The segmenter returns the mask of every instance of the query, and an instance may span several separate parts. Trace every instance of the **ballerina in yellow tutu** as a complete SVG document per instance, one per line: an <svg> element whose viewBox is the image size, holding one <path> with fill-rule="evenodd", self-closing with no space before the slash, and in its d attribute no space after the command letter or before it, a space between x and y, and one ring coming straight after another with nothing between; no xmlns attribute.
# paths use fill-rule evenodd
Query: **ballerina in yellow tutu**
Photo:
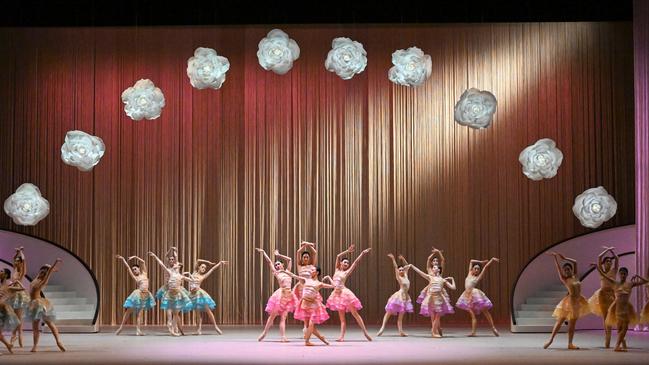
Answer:
<svg viewBox="0 0 649 365"><path fill-rule="evenodd" d="M590 313L589 305L585 297L581 295L581 283L578 278L577 262L574 259L568 258L561 254L554 252L547 253L554 257L555 265L561 281L569 292L557 305L553 313L553 317L557 319L555 324L549 341L545 343L544 349L547 349L552 343L562 324L568 319L568 349L574 350L580 348L573 344L576 323L578 319ZM560 264L559 259L564 261L563 265Z"/></svg>
<svg viewBox="0 0 649 365"><path fill-rule="evenodd" d="M633 306L629 300L633 287L649 284L649 280L636 275L629 281L627 281L628 275L628 269L625 267L620 268L618 272L619 281L603 272L599 266L595 265L600 274L614 286L615 294L615 300L608 309L605 324L609 333L614 326L618 331L618 336L615 351L622 352L627 352L627 347L625 337L629 326L632 326L638 322L638 317Z"/></svg>
<svg viewBox="0 0 649 365"><path fill-rule="evenodd" d="M613 283L610 282L606 276L600 274L600 288L590 297L588 301L591 312L596 315L603 318L605 330L605 347L610 348L611 330L605 324L609 308L615 299L615 292ZM614 247L604 247L605 250L598 256L598 261L597 266L600 272L613 276L617 275L619 264L619 256L613 251ZM611 256L606 256L610 252Z"/></svg>

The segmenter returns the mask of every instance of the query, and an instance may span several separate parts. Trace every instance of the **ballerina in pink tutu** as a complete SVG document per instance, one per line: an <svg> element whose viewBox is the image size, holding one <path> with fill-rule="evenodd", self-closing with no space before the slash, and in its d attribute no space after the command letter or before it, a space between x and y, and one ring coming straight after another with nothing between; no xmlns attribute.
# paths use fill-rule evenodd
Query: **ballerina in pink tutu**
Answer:
<svg viewBox="0 0 649 365"><path fill-rule="evenodd" d="M341 329L340 336L337 341L343 343L346 330L346 312L350 312L359 325L368 341L372 341L372 339L367 331L363 320L357 311L362 309L362 304L352 291L345 287L345 283L350 274L355 270L361 258L370 252L371 248L364 250L351 265L349 258L343 258L344 254L349 254L355 252L355 246L351 245L347 250L340 253L336 258L335 273L331 282L335 288L327 300L326 306L331 310L338 312L341 324Z"/></svg>
<svg viewBox="0 0 649 365"><path fill-rule="evenodd" d="M468 311L471 317L472 331L468 336L473 338L476 334L476 330L477 320L476 316L482 313L488 321L495 336L500 336L494 325L494 323L489 311L493 306L491 301L482 290L475 288L482 279L488 267L494 262L498 263L499 259L495 257L489 260L470 260L467 276L465 280L465 291L458 299L456 306L461 309Z"/></svg>
<svg viewBox="0 0 649 365"><path fill-rule="evenodd" d="M407 313L413 313L413 307L411 299L408 293L410 284L408 277L408 271L412 265L405 263L401 266L398 265L393 254L386 255L390 258L393 265L396 280L399 285L400 289L389 298L385 308L385 314L383 319L382 326L376 336L381 336L390 317L394 315L398 315L397 324L398 331L400 336L405 337L408 335L403 331L403 316ZM404 256L399 256L400 259L405 262Z"/></svg>
<svg viewBox="0 0 649 365"><path fill-rule="evenodd" d="M442 270L439 274L443 276L443 269L445 266L445 259L443 255L442 251L432 246L432 251L427 259L427 263L426 270L429 275L433 275L433 266L437 265ZM426 285L421 291L416 301L420 306L426 296L429 286L430 285ZM447 292L445 287L443 287L442 290L443 295L450 301L450 297ZM443 335L441 325L438 329L440 335Z"/></svg>
<svg viewBox="0 0 649 365"><path fill-rule="evenodd" d="M311 335L314 335L327 345L330 343L320 334L315 325L320 324L329 319L326 307L322 302L322 298L319 294L319 290L323 288L328 288L333 289L334 285L326 284L318 280L321 271L318 266L311 273L311 277L306 279L287 271L282 271L301 282L302 286L302 296L294 313L294 318L303 321L307 327L304 336L306 346L315 346L310 341Z"/></svg>
<svg viewBox="0 0 649 365"><path fill-rule="evenodd" d="M257 341L262 341L266 336L276 317L280 315L280 322L279 326L281 342L289 342L286 336L285 330L288 313L293 312L298 302L298 300L291 290L292 280L291 276L287 273L291 271L292 259L287 256L281 255L278 250L273 251L275 257L286 261L286 268L281 260L277 260L274 264L262 248L255 248L258 252L262 253L265 260L268 264L277 281L280 288L275 291L268 300L265 310L269 315L263 331Z"/></svg>
<svg viewBox="0 0 649 365"><path fill-rule="evenodd" d="M439 330L442 316L454 313L449 297L444 291L445 287L453 290L457 289L453 277L442 278L440 266L434 265L432 269L432 274L425 273L415 266L411 266L418 274L429 281L426 297L421 303L420 314L431 318L431 333L433 338L441 338L442 336Z"/></svg>

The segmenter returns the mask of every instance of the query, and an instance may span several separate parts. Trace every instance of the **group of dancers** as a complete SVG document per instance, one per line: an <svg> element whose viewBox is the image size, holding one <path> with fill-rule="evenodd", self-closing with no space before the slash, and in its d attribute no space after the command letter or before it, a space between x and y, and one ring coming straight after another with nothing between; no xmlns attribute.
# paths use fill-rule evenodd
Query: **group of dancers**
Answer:
<svg viewBox="0 0 649 365"><path fill-rule="evenodd" d="M296 254L297 262L297 275L291 272L291 258L281 254L275 249L274 255L276 260L274 263L262 248L257 248L268 264L280 287L269 298L265 309L269 316L263 331L259 337L259 341L264 340L276 317L281 317L279 326L281 341L286 342L285 324L288 314L293 312L294 318L304 322L304 337L305 345L312 346L310 339L313 334L328 346L328 342L315 327L329 319L327 309L338 313L340 321L340 335L337 341L344 341L346 329L346 313L351 313L369 342L372 339L358 311L363 308L361 302L351 290L345 286L346 280L355 269L362 258L370 252L370 248L363 250L353 262L346 256L355 252L354 244L336 256L334 277L326 276L320 281L321 270L317 265L317 251L314 243L302 242ZM393 253L388 255L393 265L395 276L400 288L387 301L382 326L376 336L381 336L390 317L396 314L398 331L401 336L408 336L403 330L403 315L414 311L412 301L408 293L410 284L408 274L410 267L429 282L422 291L417 301L421 305L420 314L431 318L431 336L437 338L443 337L440 322L442 316L455 312L446 289L456 290L454 278L441 276L445 260L441 250L433 248L432 252L427 261L426 273L406 261L403 256L398 256L403 265L398 265ZM489 311L492 307L492 303L484 293L476 287L483 277L488 267L500 259L494 258L488 260L470 260L464 292L457 301L456 306L470 313L472 320L472 330L469 336L476 336L477 316L482 313L487 318L495 335L499 335ZM320 292L322 288L333 289L325 304ZM292 278L298 281L297 285L292 288Z"/></svg>
<svg viewBox="0 0 649 365"><path fill-rule="evenodd" d="M632 289L649 283L649 279L636 275L629 280L629 270L625 267L619 268L619 258L612 247L604 247L604 251L598 256L597 263L591 263L599 271L601 287L587 300L581 293L581 283L578 276L577 261L555 252L548 252L554 259L559 278L569 292L557 305L553 313L556 320L550 339L543 345L546 349L551 345L557 333L564 322L568 321L568 349L580 349L573 342L577 319L592 313L603 318L605 330L605 347L610 348L612 328L616 328L618 332L617 342L614 351L627 351L627 344L625 338L629 326L639 323L649 323L649 301L644 307L639 317L630 301Z"/></svg>
<svg viewBox="0 0 649 365"><path fill-rule="evenodd" d="M42 295L42 291L47 285L52 274L56 272L62 260L58 257L52 265L44 265L40 268L36 277L32 280L28 290L23 286L22 281L27 271L27 265L23 247L18 247L13 259L13 274L7 267L0 272L0 340L11 354L16 340L19 346L23 348L23 321L32 321L33 337L33 343L32 352L36 352L40 337L40 323L44 322L51 330L60 351L66 350L61 341L57 327L54 323L56 317L51 303ZM2 331L11 332L11 337L8 342L4 337Z"/></svg>

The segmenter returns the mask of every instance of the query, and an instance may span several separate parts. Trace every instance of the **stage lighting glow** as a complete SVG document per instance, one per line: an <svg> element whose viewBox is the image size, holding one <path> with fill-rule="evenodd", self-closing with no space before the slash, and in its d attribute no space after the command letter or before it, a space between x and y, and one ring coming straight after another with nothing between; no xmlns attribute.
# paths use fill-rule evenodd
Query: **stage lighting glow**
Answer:
<svg viewBox="0 0 649 365"><path fill-rule="evenodd" d="M41 193L38 187L30 183L24 183L13 194L6 199L4 203L4 210L7 215L12 218L13 222L18 225L33 226L49 214L49 203L46 199L42 197Z"/></svg>
<svg viewBox="0 0 649 365"><path fill-rule="evenodd" d="M458 124L470 127L476 129L480 129L489 127L496 111L497 103L496 97L490 91L482 91L474 88L470 88L465 91L457 102L454 109L454 116L455 120Z"/></svg>
<svg viewBox="0 0 649 365"><path fill-rule="evenodd" d="M349 80L355 75L364 71L367 64L367 53L362 44L345 37L337 37L332 42L332 47L327 56L325 63L325 67L328 71L336 73L340 77L345 80Z"/></svg>
<svg viewBox="0 0 649 365"><path fill-rule="evenodd" d="M101 138L91 135L82 131L75 130L66 132L65 140L61 148L61 159L68 165L77 167L81 171L91 171L99 162L105 152L105 145Z"/></svg>
<svg viewBox="0 0 649 365"><path fill-rule="evenodd" d="M207 89L205 88L219 89L225 80L226 74L230 67L229 60L225 57L219 56L214 49L199 47L194 51L194 56L188 59L187 66L187 74L193 87L197 89Z"/></svg>
<svg viewBox="0 0 649 365"><path fill-rule="evenodd" d="M405 86L413 87L422 85L432 73L432 63L430 55L425 54L419 47L411 47L406 50L397 50L392 55L392 62L394 66L390 68L388 75L389 79L394 83Z"/></svg>
<svg viewBox="0 0 649 365"><path fill-rule="evenodd" d="M617 208L617 204L614 198L601 186L586 190L575 198L573 208L573 212L580 221L583 226L591 228L596 228L613 217L616 213Z"/></svg>
<svg viewBox="0 0 649 365"><path fill-rule="evenodd" d="M148 79L140 79L132 86L123 91L121 97L124 104L124 112L132 119L138 121L144 119L152 120L159 117L162 109L165 105L165 99L163 94L160 89L156 87L152 81Z"/></svg>
<svg viewBox="0 0 649 365"><path fill-rule="evenodd" d="M524 175L530 179L536 181L553 178L557 173L563 159L563 153L556 147L556 143L552 139L544 138L525 148L519 155L519 162L521 163Z"/></svg>
<svg viewBox="0 0 649 365"><path fill-rule="evenodd" d="M257 54L260 66L266 70L272 71L280 75L286 74L293 66L293 62L299 58L300 53L300 49L296 42L292 39L284 32L278 29L273 29L259 42Z"/></svg>

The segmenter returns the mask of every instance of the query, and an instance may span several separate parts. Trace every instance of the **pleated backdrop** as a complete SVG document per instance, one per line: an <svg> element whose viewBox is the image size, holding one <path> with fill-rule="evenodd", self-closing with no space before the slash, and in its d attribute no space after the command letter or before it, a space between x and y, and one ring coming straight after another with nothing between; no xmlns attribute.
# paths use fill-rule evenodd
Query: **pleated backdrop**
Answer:
<svg viewBox="0 0 649 365"><path fill-rule="evenodd" d="M501 263L492 267L481 286L494 302L493 316L502 324L508 321L511 286L529 258L553 243L591 231L581 226L570 210L575 196L588 188L603 185L619 202L618 214L601 228L634 223L633 41L631 23L548 23L402 26L283 26L302 49L292 71L282 77L263 70L256 59L257 43L273 27L170 27L152 28L0 29L0 194L4 200L23 182L35 183L51 203L51 214L34 228L18 227L2 213L0 228L24 232L59 243L82 257L96 273L101 289L100 323L113 324L121 319L121 303L135 285L113 255L144 255L150 250L162 255L171 244L179 247L181 262L191 266L196 258L231 261L203 284L217 302L217 320L222 323L259 324L264 319L264 303L275 287L274 279L254 248L277 249L292 256L300 239L318 242L323 273L332 275L335 255L350 243L374 249L347 283L363 302L363 315L369 324L379 324L387 297L398 288L386 254L401 253L422 268L432 245L443 249L448 261L446 273L456 278L460 295L469 258L501 257ZM468 129L453 122L453 105L467 87L491 90L500 102L493 126L485 130ZM186 61L197 46L216 48L232 65L221 90L193 90L186 75ZM394 86L387 77L392 51L416 45L432 56L433 74L421 88ZM536 183L523 176L517 156L524 147L546 137L556 140L565 157L557 177ZM59 152L66 132L77 128L103 138L107 153L93 172L83 173L62 163ZM159 120L133 122L125 115L119 94L140 78L150 78L163 92L167 102ZM346 36L364 43L369 59L366 71L345 82L324 69L324 60L334 37ZM161 272L150 259L152 287L161 285ZM425 285L424 279L411 277L413 298ZM447 323L469 321L465 312L444 319ZM149 323L160 323L161 315L157 311L148 315ZM413 314L409 321L426 321Z"/></svg>

